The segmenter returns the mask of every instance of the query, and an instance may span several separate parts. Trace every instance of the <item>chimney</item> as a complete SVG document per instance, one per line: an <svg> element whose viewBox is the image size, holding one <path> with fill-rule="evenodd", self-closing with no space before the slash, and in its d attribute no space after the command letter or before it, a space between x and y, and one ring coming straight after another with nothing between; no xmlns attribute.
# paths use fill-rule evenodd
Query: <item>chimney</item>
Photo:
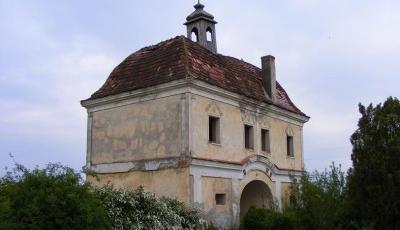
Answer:
<svg viewBox="0 0 400 230"><path fill-rule="evenodd" d="M276 84L276 80L275 61L275 57L274 57L270 55L262 57L261 56L262 68L262 83L265 90L273 102L277 99L275 98Z"/></svg>

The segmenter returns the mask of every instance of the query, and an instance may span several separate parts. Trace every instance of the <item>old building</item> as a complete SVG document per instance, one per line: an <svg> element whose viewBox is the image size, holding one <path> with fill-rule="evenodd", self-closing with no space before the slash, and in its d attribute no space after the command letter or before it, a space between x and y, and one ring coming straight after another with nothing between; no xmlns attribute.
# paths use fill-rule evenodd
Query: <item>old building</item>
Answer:
<svg viewBox="0 0 400 230"><path fill-rule="evenodd" d="M128 57L114 69L102 87L88 99L81 102L88 112L87 144L87 160L86 169L98 174L97 180L88 175L87 180L98 185L110 183L117 188L136 188L141 185L160 196L175 197L188 204L202 208L209 219L223 227L233 227L238 225L240 218L251 205L270 207L275 205L281 208L285 200L292 176L299 176L304 168L302 127L309 118L294 105L281 85L276 81L275 70L275 57L267 56L261 58L261 69L244 61L217 53L216 21L213 16L204 10L204 4L195 4L195 11L186 18L187 37L181 36L139 50Z"/></svg>

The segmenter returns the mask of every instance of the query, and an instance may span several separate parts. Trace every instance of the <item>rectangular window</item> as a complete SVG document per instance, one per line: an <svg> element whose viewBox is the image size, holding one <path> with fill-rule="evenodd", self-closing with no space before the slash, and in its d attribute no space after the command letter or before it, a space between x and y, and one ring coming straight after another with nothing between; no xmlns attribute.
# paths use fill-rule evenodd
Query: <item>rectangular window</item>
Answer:
<svg viewBox="0 0 400 230"><path fill-rule="evenodd" d="M293 136L287 136L287 156L290 157L294 157L294 151L293 140Z"/></svg>
<svg viewBox="0 0 400 230"><path fill-rule="evenodd" d="M270 137L269 130L263 129L261 131L261 150L265 152L270 153Z"/></svg>
<svg viewBox="0 0 400 230"><path fill-rule="evenodd" d="M248 149L253 149L254 147L254 140L253 135L254 137L253 131L253 127L249 125L245 125L244 127L245 137L245 148Z"/></svg>
<svg viewBox="0 0 400 230"><path fill-rule="evenodd" d="M219 118L215 117L209 116L209 142L212 143L220 143L220 125Z"/></svg>
<svg viewBox="0 0 400 230"><path fill-rule="evenodd" d="M225 205L226 203L226 194L217 194L216 193L215 198L216 205Z"/></svg>

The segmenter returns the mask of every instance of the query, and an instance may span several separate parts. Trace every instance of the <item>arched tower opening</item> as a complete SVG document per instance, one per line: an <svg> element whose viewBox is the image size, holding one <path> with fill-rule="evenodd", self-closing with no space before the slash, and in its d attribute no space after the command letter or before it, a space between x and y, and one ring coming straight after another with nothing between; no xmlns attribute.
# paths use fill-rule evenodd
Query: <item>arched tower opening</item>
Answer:
<svg viewBox="0 0 400 230"><path fill-rule="evenodd" d="M186 18L185 24L183 24L187 26L187 37L193 41L195 41L204 47L208 49L214 53L217 53L217 47L216 38L215 25L218 23L214 20L214 16L204 10L204 5L198 2L194 7L195 11ZM198 40L194 39L195 29L197 32L197 39Z"/></svg>
<svg viewBox="0 0 400 230"><path fill-rule="evenodd" d="M197 28L193 28L190 34L189 39L190 39L195 42L198 42L199 41L198 34L198 30Z"/></svg>
<svg viewBox="0 0 400 230"><path fill-rule="evenodd" d="M213 40L213 38L212 35L213 37L212 33L213 35L212 30L209 26L206 31L206 38L207 42L212 42Z"/></svg>

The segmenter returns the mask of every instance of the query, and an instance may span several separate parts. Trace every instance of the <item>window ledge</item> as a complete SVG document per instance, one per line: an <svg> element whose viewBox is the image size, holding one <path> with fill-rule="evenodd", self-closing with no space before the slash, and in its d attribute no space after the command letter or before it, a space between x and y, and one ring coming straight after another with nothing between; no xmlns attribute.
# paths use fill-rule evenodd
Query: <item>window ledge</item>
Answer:
<svg viewBox="0 0 400 230"><path fill-rule="evenodd" d="M221 143L211 142L209 140L208 144L215 146L221 147L222 146Z"/></svg>
<svg viewBox="0 0 400 230"><path fill-rule="evenodd" d="M296 158L293 156L288 156L285 158L293 160Z"/></svg>

